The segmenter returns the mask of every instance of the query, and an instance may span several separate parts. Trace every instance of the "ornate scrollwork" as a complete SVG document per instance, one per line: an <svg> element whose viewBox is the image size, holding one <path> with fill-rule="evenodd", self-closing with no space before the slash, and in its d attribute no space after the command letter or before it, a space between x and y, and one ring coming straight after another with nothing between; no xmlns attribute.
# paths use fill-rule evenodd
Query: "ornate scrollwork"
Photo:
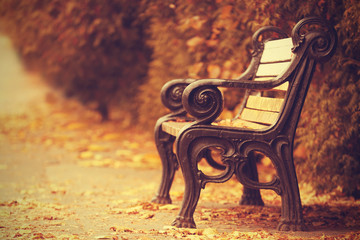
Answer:
<svg viewBox="0 0 360 240"><path fill-rule="evenodd" d="M237 153L232 154L234 155L228 156L224 156L223 155L222 160L224 163L233 162L239 162L241 159L240 155Z"/></svg>
<svg viewBox="0 0 360 240"><path fill-rule="evenodd" d="M200 181L200 185L203 189L208 182L220 183L229 180L234 173L236 162L234 161L226 161L233 158L231 157L238 154L235 151L236 148L232 142L225 139L222 139L210 137L199 137L192 142L191 153L192 159L196 159L197 161L193 163L192 167L194 172L197 172L198 177ZM216 148L221 151L222 159L225 165L221 170L223 170L221 174L210 176L199 170L197 166L198 161L205 157L205 158L209 155L212 148Z"/></svg>
<svg viewBox="0 0 360 240"><path fill-rule="evenodd" d="M282 191L280 185L280 179L278 176L274 176L274 177L270 182L262 183L254 181L245 176L244 171L245 170L243 170L246 164L246 162L240 162L236 170L238 172L237 177L239 181L240 182L245 186L250 187L248 188L263 189L269 189L273 190L279 195L281 195Z"/></svg>
<svg viewBox="0 0 360 240"><path fill-rule="evenodd" d="M336 48L337 42L337 36L336 32L324 19L317 17L310 17L302 20L295 26L292 32L292 35L294 46L292 51L295 52L299 49L306 40L311 41L307 43L309 46L309 56L317 61L325 61L329 59L334 53ZM310 38L306 39L306 34L309 34Z"/></svg>
<svg viewBox="0 0 360 240"><path fill-rule="evenodd" d="M217 87L211 86L204 87L199 87L192 90L188 92L184 91L182 102L184 107L187 112L196 118L197 122L207 124L213 121L219 116L223 109L223 97L221 93Z"/></svg>
<svg viewBox="0 0 360 240"><path fill-rule="evenodd" d="M199 178L201 181L201 187L205 189L205 185L209 182L218 183L222 183L227 181L233 176L235 169L235 163L230 163L232 164L227 165L225 169L221 174L214 176L209 176L205 174L201 171L199 170L198 172Z"/></svg>
<svg viewBox="0 0 360 240"><path fill-rule="evenodd" d="M195 81L194 79L176 79L169 82L164 85L161 91L161 99L164 106L173 111L176 111L182 108L183 108L182 101L182 97L184 89L191 83Z"/></svg>
<svg viewBox="0 0 360 240"><path fill-rule="evenodd" d="M244 169L248 161L254 161L254 159L250 159L249 156L251 152L257 151L262 153L271 159L275 166L279 166L280 162L277 155L271 150L271 146L269 143L260 141L245 141L239 145L239 150L242 154L242 158L246 161L240 161L236 168L237 173L236 175L239 181L245 186L250 188L261 189L270 189L274 190L277 194L281 195L282 191L280 179L278 176L275 176L270 182L262 183L249 179L244 173Z"/></svg>
<svg viewBox="0 0 360 240"><path fill-rule="evenodd" d="M171 86L165 90L163 95L162 96L162 101L164 106L173 111L175 111L182 108L182 95L184 90L187 85L185 84L177 84Z"/></svg>

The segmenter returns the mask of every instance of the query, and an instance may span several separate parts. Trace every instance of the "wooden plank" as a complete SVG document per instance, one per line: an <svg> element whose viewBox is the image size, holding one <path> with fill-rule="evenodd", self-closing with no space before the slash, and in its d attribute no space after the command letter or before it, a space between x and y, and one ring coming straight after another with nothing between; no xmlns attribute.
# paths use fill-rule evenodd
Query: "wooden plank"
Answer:
<svg viewBox="0 0 360 240"><path fill-rule="evenodd" d="M274 88L273 89L273 90L282 91L287 91L288 90L289 82L286 82Z"/></svg>
<svg viewBox="0 0 360 240"><path fill-rule="evenodd" d="M292 57L293 53L292 54L291 48L293 47L292 40L291 38L286 38L284 39L274 40L266 42L265 44L263 53L260 62L262 63L277 62L286 61L290 61Z"/></svg>
<svg viewBox="0 0 360 240"><path fill-rule="evenodd" d="M286 82L282 84L272 89L272 90L283 91L287 91L289 84L290 83ZM274 77L258 77L253 80L255 81L266 81L274 79Z"/></svg>
<svg viewBox="0 0 360 240"><path fill-rule="evenodd" d="M255 129L262 129L269 126L267 125L260 124L252 122L251 122L241 119L229 120L231 119L225 119L227 120L223 120L217 123L213 123L213 125L227 126L232 127L240 128Z"/></svg>
<svg viewBox="0 0 360 240"><path fill-rule="evenodd" d="M290 63L291 62L280 62L278 63L273 63L263 64L265 63L260 64L258 70L256 74L257 77L266 76L271 76L275 77L284 72L288 67Z"/></svg>
<svg viewBox="0 0 360 240"><path fill-rule="evenodd" d="M282 106L284 101L284 99L280 98L258 97L260 96L249 96L246 106L248 108L260 110L276 112L280 112Z"/></svg>
<svg viewBox="0 0 360 240"><path fill-rule="evenodd" d="M274 77L257 77L253 80L256 81L266 81L274 79Z"/></svg>
<svg viewBox="0 0 360 240"><path fill-rule="evenodd" d="M162 130L167 133L174 136L178 136L177 135L183 127L187 126L188 125L192 123L188 122L180 122L171 121L167 122L164 122L162 125Z"/></svg>
<svg viewBox="0 0 360 240"><path fill-rule="evenodd" d="M278 117L278 113L273 112L263 111L253 109L245 108L241 114L240 117L240 119L257 123L266 124L270 125L275 123L276 122Z"/></svg>
<svg viewBox="0 0 360 240"><path fill-rule="evenodd" d="M284 46L288 46L292 47L293 46L292 39L293 38L284 38L282 39L271 40L266 42L265 43L265 49L278 48L280 48Z"/></svg>
<svg viewBox="0 0 360 240"><path fill-rule="evenodd" d="M290 61L292 57L293 53L291 52L291 48L283 47L285 48L275 48L264 51L260 61L260 63L283 62L286 61Z"/></svg>

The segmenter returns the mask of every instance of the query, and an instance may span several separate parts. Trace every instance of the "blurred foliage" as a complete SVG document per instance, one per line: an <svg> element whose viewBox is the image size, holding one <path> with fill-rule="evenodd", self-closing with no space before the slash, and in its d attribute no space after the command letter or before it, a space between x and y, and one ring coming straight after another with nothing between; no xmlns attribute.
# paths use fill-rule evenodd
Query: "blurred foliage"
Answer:
<svg viewBox="0 0 360 240"><path fill-rule="evenodd" d="M150 50L145 47L144 41L143 28L147 25L138 18L139 11L139 1L116 0L112 1L86 0L81 1L71 0L67 1L57 0L46 1L40 0L0 0L0 16L3 30L10 36L28 68L40 71L51 84L63 90L68 97L75 96L82 102L98 109L105 121L108 117L108 107L112 102L125 103L120 107L127 107L131 109L132 105L128 104L127 100L132 99L136 92L138 87L145 79Z"/></svg>
<svg viewBox="0 0 360 240"><path fill-rule="evenodd" d="M0 17L3 21L3 27L12 37L20 53L31 68L39 68L54 85L62 87L68 95L74 95L84 102L96 101L98 105L107 105L115 99L119 102L126 103L128 110L139 116L136 121L146 129L152 129L157 118L166 112L160 101L159 92L164 83L175 78L236 78L246 69L251 57L251 36L259 28L266 25L278 26L289 33L296 22L305 16L316 15L324 17L336 28L339 38L338 52L329 62L318 67L312 82L297 131L296 146L304 150L295 158L300 181L311 182L318 193L330 191L338 187L346 194L359 197L360 181L360 133L359 129L360 117L360 85L359 81L360 51L360 2L355 0L311 0L307 1L287 0L257 0L253 1L237 0L150 0L128 1L115 0L109 1L84 0L82 1L0 0ZM226 106L231 110L239 94L231 92L227 94L232 102ZM136 93L136 102L132 100Z"/></svg>
<svg viewBox="0 0 360 240"><path fill-rule="evenodd" d="M305 159L297 161L299 168L299 174L304 181L312 182L318 192L326 192L338 187L347 195L352 195L356 198L360 198L360 83L359 79L360 73L360 2L351 0L333 1L318 1L323 10L322 15L327 17L333 24L338 33L339 41L337 54L333 57L329 63L319 68L315 76L305 105L300 128L298 127L299 143L304 145L307 150L307 155ZM309 14L314 13L309 10Z"/></svg>

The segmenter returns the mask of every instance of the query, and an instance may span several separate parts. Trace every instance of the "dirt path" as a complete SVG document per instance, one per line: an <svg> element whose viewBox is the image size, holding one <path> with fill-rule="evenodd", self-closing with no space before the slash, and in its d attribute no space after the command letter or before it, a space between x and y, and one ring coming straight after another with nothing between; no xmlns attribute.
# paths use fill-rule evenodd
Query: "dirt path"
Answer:
<svg viewBox="0 0 360 240"><path fill-rule="evenodd" d="M84 108L75 101L65 100L42 83L39 77L25 72L11 47L10 41L0 35L0 215L0 239L219 239L319 239L360 239L360 225L359 202L333 194L315 197L307 186L301 186L304 213L310 232L300 233L279 233L274 230L280 217L280 198L270 191L264 191L263 196L267 207L239 207L237 202L241 195L242 188L234 179L222 185L209 185L202 193L195 217L198 226L197 230L167 228L177 214L182 199L183 185L181 174L177 175L171 192L174 204L163 206L148 203L157 189L161 172L160 162L151 136L136 129L120 130L126 128L127 122L115 117L122 115L114 113L115 120L105 124L99 124L100 116Z"/></svg>

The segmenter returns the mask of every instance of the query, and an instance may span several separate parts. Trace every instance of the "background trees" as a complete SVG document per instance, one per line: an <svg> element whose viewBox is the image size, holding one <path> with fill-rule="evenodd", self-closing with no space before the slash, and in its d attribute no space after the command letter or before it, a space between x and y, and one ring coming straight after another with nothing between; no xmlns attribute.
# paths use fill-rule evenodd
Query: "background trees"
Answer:
<svg viewBox="0 0 360 240"><path fill-rule="evenodd" d="M252 33L262 26L267 25L279 26L289 32L294 24L304 16L319 15L325 18L336 27L339 38L339 45L336 55L327 64L319 65L307 98L297 133L296 145L303 149L296 159L300 180L312 183L318 192L330 191L339 186L345 194L359 197L360 181L360 134L359 130L360 116L360 85L359 81L360 49L360 2L353 0L312 0L308 1L286 0L247 1L241 0L200 0L172 1L166 0L110 1L88 0L80 1L0 0L0 15L2 29L12 37L14 43L29 69L40 71L51 84L62 89L67 96L74 96L84 103L93 103L106 120L108 106L124 107L133 114L133 121L151 130L155 121L165 111L160 102L159 92L163 84L170 79L189 77L195 78L212 77L230 78L237 77L246 68L250 58ZM233 110L239 96L238 92L227 92L228 110Z"/></svg>
<svg viewBox="0 0 360 240"><path fill-rule="evenodd" d="M49 1L35 0L24 1L18 0L1 0L0 5L0 15L3 21L2 29L12 37L13 42L23 59L28 69L41 72L46 80L53 86L62 90L67 97L75 97L85 104L89 104L100 112L105 121L108 117L108 107L114 103L118 105L132 99L136 92L138 85L144 81L147 71L147 67L150 51L144 43L143 28L147 25L139 20L139 1L133 1L117 0L109 2L87 0L81 1L72 0L68 1L54 0ZM129 108L129 104L123 104L119 106Z"/></svg>

